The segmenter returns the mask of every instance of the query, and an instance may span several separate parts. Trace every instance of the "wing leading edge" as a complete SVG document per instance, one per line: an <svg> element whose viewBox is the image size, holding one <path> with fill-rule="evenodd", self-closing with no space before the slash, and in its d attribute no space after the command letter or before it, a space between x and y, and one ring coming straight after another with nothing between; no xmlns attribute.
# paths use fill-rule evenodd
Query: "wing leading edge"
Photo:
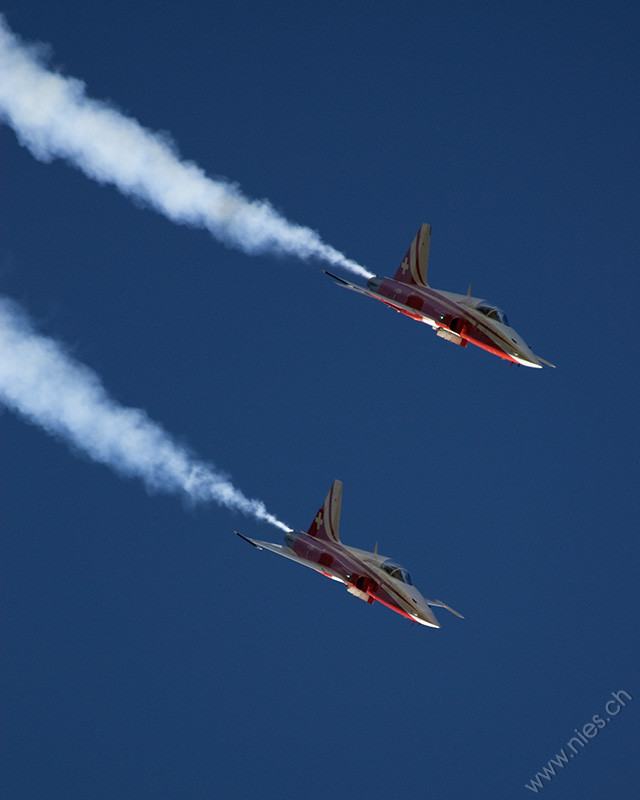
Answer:
<svg viewBox="0 0 640 800"><path fill-rule="evenodd" d="M255 540L245 536L237 531L235 531L236 535L250 544L260 550L267 550L308 567L326 576L331 577L342 582L342 578L333 570L330 567L317 565L299 556L286 546L264 541Z"/></svg>

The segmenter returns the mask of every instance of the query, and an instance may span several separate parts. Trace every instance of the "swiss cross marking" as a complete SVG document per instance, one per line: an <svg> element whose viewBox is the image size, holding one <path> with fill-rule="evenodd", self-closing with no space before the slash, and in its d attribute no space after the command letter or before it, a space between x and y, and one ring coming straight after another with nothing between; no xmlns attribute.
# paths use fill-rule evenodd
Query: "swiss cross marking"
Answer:
<svg viewBox="0 0 640 800"><path fill-rule="evenodd" d="M319 529L322 526L323 522L323 516L321 511L320 511L315 519L316 524Z"/></svg>

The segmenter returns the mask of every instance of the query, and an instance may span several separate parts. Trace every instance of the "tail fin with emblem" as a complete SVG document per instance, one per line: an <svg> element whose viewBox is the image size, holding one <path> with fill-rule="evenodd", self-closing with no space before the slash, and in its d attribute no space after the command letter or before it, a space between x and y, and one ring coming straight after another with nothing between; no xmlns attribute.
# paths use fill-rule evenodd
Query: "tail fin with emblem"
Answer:
<svg viewBox="0 0 640 800"><path fill-rule="evenodd" d="M309 536L328 541L339 542L339 525L341 508L342 482L336 479L332 487L327 496L323 505L319 510L307 532Z"/></svg>
<svg viewBox="0 0 640 800"><path fill-rule="evenodd" d="M427 271L429 250L431 229L430 225L423 223L395 275L395 280L406 284L420 286L428 286L427 279Z"/></svg>

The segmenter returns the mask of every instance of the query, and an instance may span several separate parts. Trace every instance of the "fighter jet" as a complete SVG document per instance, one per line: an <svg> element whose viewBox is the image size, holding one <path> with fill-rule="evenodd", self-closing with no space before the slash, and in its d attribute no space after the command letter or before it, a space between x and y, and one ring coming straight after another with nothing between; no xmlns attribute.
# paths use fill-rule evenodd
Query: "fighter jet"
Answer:
<svg viewBox="0 0 640 800"><path fill-rule="evenodd" d="M440 337L465 348L469 342L508 361L529 367L540 368L544 365L555 366L535 355L515 330L511 328L504 312L482 299L470 296L470 286L467 295L432 289L427 282L427 270L431 228L428 224L422 224L393 279L382 277L369 278L366 288L349 282L329 272L325 272L342 286L380 301L404 315L430 325Z"/></svg>
<svg viewBox="0 0 640 800"><path fill-rule="evenodd" d="M377 553L377 544L374 553L347 546L340 542L339 534L342 488L342 481L336 480L306 533L290 531L284 535L284 545L251 539L236 531L237 535L257 548L268 550L311 568L327 577L345 584L349 593L369 604L377 601L414 622L436 628L440 626L430 607L443 607L461 618L461 615L439 600L426 600L414 586L407 570L391 559Z"/></svg>

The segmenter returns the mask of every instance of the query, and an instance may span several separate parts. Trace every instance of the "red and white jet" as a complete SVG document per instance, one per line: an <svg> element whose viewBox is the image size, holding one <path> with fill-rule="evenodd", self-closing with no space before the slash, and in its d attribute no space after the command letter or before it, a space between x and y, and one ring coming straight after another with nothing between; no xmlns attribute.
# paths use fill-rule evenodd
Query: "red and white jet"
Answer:
<svg viewBox="0 0 640 800"><path fill-rule="evenodd" d="M465 295L432 289L427 282L427 270L431 228L428 224L422 224L393 279L380 277L369 278L366 289L325 271L341 285L359 293L375 298L399 312L429 325L435 329L438 336L464 347L469 342L508 361L530 367L541 368L543 364L555 366L535 355L515 330L511 328L503 311L481 299Z"/></svg>
<svg viewBox="0 0 640 800"><path fill-rule="evenodd" d="M339 525L341 506L342 483L336 479L325 500L306 533L290 531L285 534L284 545L255 540L235 532L243 539L259 549L266 549L311 568L327 577L345 584L349 593L371 604L376 600L399 614L423 625L436 628L440 626L430 607L443 607L461 618L461 615L439 600L426 600L413 585L408 571L392 560L377 553L377 547L374 553L341 544L339 537Z"/></svg>

